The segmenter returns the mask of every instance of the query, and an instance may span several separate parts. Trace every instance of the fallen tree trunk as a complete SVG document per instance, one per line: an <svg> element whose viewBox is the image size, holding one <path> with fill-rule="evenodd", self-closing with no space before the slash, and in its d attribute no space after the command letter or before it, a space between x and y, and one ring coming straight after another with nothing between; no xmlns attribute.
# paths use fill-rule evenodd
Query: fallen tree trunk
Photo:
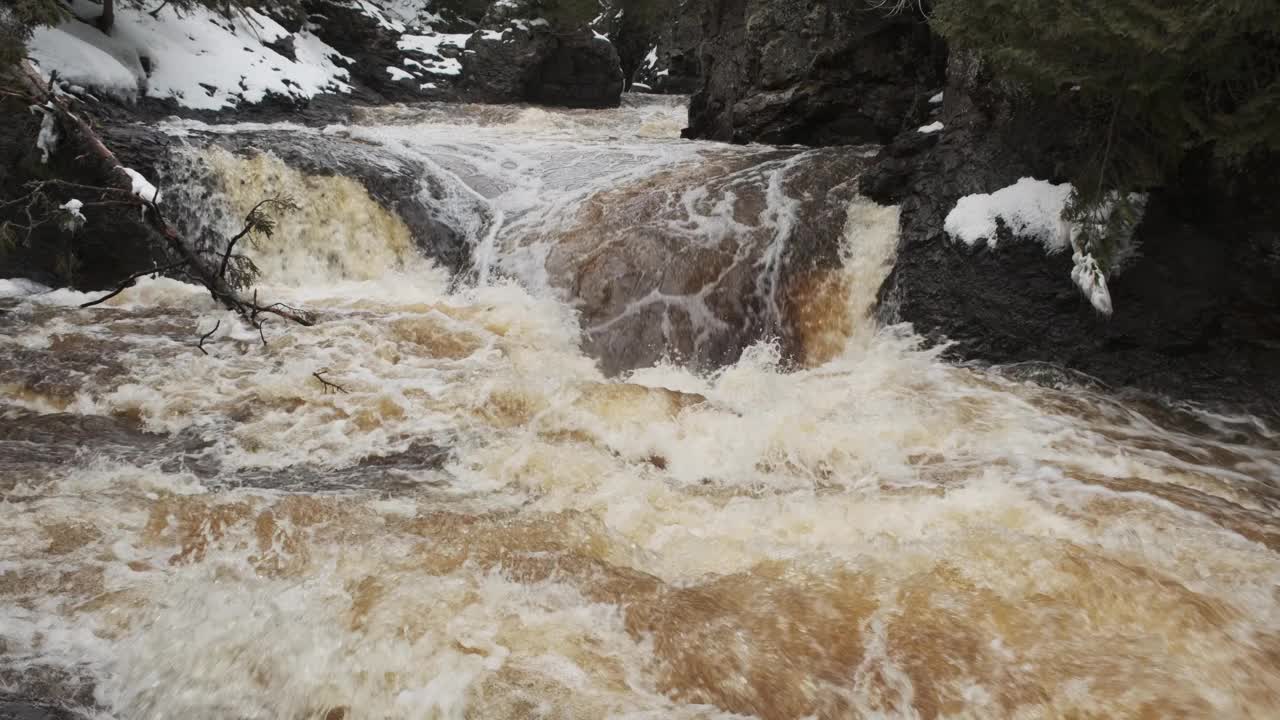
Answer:
<svg viewBox="0 0 1280 720"><path fill-rule="evenodd" d="M72 108L70 97L57 90L55 82L51 80L47 85L30 64L24 61L16 74L34 102L59 120L64 129L73 132L88 151L85 155L100 165L99 176L110 185L97 189L115 196L119 201L134 203L142 210L146 224L161 240L167 253L177 261L168 270L180 267L184 273L204 286L216 301L237 313L254 327L261 330L261 315L273 315L304 326L315 324L315 317L308 312L279 303L259 305L255 293L252 299L245 297L236 283L228 275L228 262L235 242L246 236L263 217L258 214L263 202L245 219L245 228L228 242L225 253L203 254L194 249L165 218L158 201L158 191L148 199L136 183L137 173L125 167L88 122ZM123 290L135 277L115 292ZM275 201L284 204L288 201Z"/></svg>

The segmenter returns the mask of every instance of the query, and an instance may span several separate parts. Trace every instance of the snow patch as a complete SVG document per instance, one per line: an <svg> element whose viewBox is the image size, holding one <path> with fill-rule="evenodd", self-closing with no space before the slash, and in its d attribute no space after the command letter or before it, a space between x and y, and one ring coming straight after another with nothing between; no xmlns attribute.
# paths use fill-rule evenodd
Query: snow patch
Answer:
<svg viewBox="0 0 1280 720"><path fill-rule="evenodd" d="M938 132L944 129L944 124L941 122L935 122L918 128L918 132L925 134L930 134Z"/></svg>
<svg viewBox="0 0 1280 720"><path fill-rule="evenodd" d="M1016 183L990 194L976 194L961 198L946 218L944 228L947 234L971 246L983 239L993 250L997 245L998 219L1003 221L1015 235L1036 238L1050 253L1064 250L1068 245L1070 233L1065 230L1062 215L1074 187L1068 183L1058 185L1031 178L1022 178Z"/></svg>
<svg viewBox="0 0 1280 720"><path fill-rule="evenodd" d="M72 232L78 230L86 224L87 220L81 211L83 207L83 202L74 198L59 206L66 214L66 218L63 222L64 228Z"/></svg>
<svg viewBox="0 0 1280 720"><path fill-rule="evenodd" d="M157 187L148 181L142 174L131 168L121 167L121 170L130 177L132 184L132 193L136 196L145 201L155 204L159 204L161 197L160 193Z"/></svg>
<svg viewBox="0 0 1280 720"><path fill-rule="evenodd" d="M415 76L411 73L393 66L386 66L386 71L390 76L393 81L397 81L411 79Z"/></svg>
<svg viewBox="0 0 1280 720"><path fill-rule="evenodd" d="M397 19L388 16L384 9L377 6L367 0L354 0L354 4L360 11L364 15L376 21L381 28L398 33L404 33L407 27Z"/></svg>
<svg viewBox="0 0 1280 720"><path fill-rule="evenodd" d="M940 104L944 102L945 92L941 91L929 98L929 104Z"/></svg>
<svg viewBox="0 0 1280 720"><path fill-rule="evenodd" d="M461 52L470 36L465 34L450 34L418 35L406 34L401 36L397 42L397 46L401 51L418 53L429 56L426 60L418 62L419 67L430 73L440 75L460 75L462 68L461 63L455 58L442 51L443 48L450 48L458 53Z"/></svg>

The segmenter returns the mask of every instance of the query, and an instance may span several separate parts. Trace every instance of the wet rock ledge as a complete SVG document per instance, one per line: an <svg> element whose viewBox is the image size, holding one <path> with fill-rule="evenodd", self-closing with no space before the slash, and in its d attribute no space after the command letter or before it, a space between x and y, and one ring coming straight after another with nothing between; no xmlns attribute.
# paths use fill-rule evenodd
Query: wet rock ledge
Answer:
<svg viewBox="0 0 1280 720"><path fill-rule="evenodd" d="M1045 363L1092 376L1102 382L1280 419L1280 205L1280 158L1259 158L1252 170L1230 184L1213 162L1202 158L1186 163L1176 184L1153 191L1137 237L1141 255L1110 282L1115 314L1100 316L1070 280L1071 253L1047 255L1035 239L1002 238L998 250L955 242L943 231L945 217L963 195L993 192L1027 176L1062 183L1062 169L1080 146L1070 99L1037 103L995 77L979 56L947 48L910 12L888 18L863 3L810 0L709 0L703 19L703 82L693 102L689 137L742 142L785 142L825 146L878 140L887 143L876 164L859 178L863 193L885 204L901 204L901 234L895 267L879 293L878 314L883 323L909 323L932 344L944 344L951 360L1002 364ZM940 121L943 131L925 135L918 127Z"/></svg>

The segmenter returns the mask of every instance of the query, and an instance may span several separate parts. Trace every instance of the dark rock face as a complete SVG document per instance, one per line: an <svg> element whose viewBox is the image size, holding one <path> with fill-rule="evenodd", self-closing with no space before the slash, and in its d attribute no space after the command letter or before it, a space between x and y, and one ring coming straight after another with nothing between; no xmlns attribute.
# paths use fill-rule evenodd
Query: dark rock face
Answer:
<svg viewBox="0 0 1280 720"><path fill-rule="evenodd" d="M548 26L525 22L515 22L502 31L479 31L468 40L462 60L465 92L474 99L486 102L530 102L567 107L590 108L615 107L619 105L623 86L623 77L617 51L608 40L587 30L571 33L556 33Z"/></svg>
<svg viewBox="0 0 1280 720"><path fill-rule="evenodd" d="M942 83L944 54L920 17L907 12L892 17L862 1L830 2L818 0L709 0L702 31L702 85L691 102L689 137L735 142L825 145L887 141L902 130L920 126L928 113L928 99Z"/></svg>
<svg viewBox="0 0 1280 720"><path fill-rule="evenodd" d="M0 278L25 277L50 286L72 285L82 289L112 288L135 271L151 267L153 260L150 230L142 221L137 208L85 206L83 213L87 220L86 226L72 233L55 221L41 224L29 234L17 226L12 247L0 247ZM21 103L6 101L0 104L0 199L17 199L29 192L26 184L54 178L84 185L103 186L112 182L96 163L84 160L85 149L64 138L46 164L41 162L41 152L34 146L42 120ZM69 199L76 198L87 204L100 199L88 193L49 185L46 204L33 208L36 221ZM0 221L8 221L28 226L24 203L0 208ZM121 151L121 162L150 176L145 155Z"/></svg>
<svg viewBox="0 0 1280 720"><path fill-rule="evenodd" d="M620 54L624 74L630 87L637 85L636 90L665 94L693 94L702 83L700 56L703 26L703 17L708 5L707 0L679 0L666 16L650 20L624 14L613 22L610 35Z"/></svg>
<svg viewBox="0 0 1280 720"><path fill-rule="evenodd" d="M991 77L977 59L957 52L951 61L942 136L907 133L885 150L877 167L860 178L863 191L881 202L902 203L902 234L895 268L880 292L880 315L884 322L909 322L931 342L951 341L950 358L1001 363L1044 361L1083 372L1112 385L1129 386L1203 403L1280 416L1280 212L1268 199L1280 194L1280 181L1264 162L1227 196L1211 166L1188 166L1179 185L1153 194L1139 232L1140 257L1109 283L1115 310L1110 318L1098 314L1071 282L1069 253L1047 256L1036 240L1002 239L997 251L949 240L943 229L945 217L963 195L997 190L1025 176L1056 180L1073 147L1074 109L1068 101L1035 106Z"/></svg>
<svg viewBox="0 0 1280 720"><path fill-rule="evenodd" d="M306 7L315 33L322 40L347 57L355 61L347 67L357 94L370 101L387 101L396 102L446 98L457 79L457 73L431 71L450 59L456 59L461 49L444 43L433 53L413 49L412 45L401 47L401 37L419 32L430 32L435 29L410 28L394 16L367 2L359 4L343 0L306 0Z"/></svg>

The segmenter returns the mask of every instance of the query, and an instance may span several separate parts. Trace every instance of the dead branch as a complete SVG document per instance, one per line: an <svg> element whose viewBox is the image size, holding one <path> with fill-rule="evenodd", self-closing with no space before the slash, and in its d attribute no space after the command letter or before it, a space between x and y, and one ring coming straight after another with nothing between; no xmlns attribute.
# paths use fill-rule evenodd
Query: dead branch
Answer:
<svg viewBox="0 0 1280 720"><path fill-rule="evenodd" d="M328 373L327 369L314 372L311 375L320 382L322 386L322 390L323 394L336 393L349 394L347 390L342 386L327 380L323 377Z"/></svg>
<svg viewBox="0 0 1280 720"><path fill-rule="evenodd" d="M133 286L137 280L145 276L155 275L176 270L184 266L186 262L183 261L163 267L150 269L150 270L135 273L125 280L114 290L100 298L78 305L82 309L93 307L101 304L117 296L126 289Z"/></svg>
<svg viewBox="0 0 1280 720"><path fill-rule="evenodd" d="M210 355L204 348L204 344L220 327L220 320L218 320L213 328L209 332L202 335L196 347L205 355Z"/></svg>

